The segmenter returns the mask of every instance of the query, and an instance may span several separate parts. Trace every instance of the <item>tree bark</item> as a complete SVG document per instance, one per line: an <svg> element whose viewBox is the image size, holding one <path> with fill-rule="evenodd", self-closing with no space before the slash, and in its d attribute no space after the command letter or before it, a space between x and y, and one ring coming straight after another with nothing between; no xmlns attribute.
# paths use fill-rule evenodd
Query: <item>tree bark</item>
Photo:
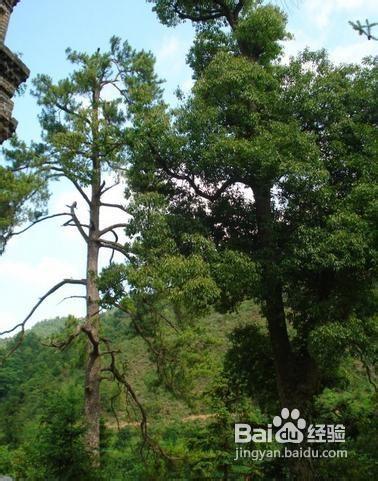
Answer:
<svg viewBox="0 0 378 481"><path fill-rule="evenodd" d="M85 394L86 444L88 450L92 457L94 467L101 462L99 457L101 404L100 393L101 367L101 359L99 349L100 326L99 305L100 296L97 284L99 253L101 189L101 164L97 150L98 128L98 108L100 89L94 89L93 96L92 134L93 138L91 194L89 208L89 227L87 247L87 316L84 330L87 336L87 357L85 373Z"/></svg>
<svg viewBox="0 0 378 481"><path fill-rule="evenodd" d="M271 211L271 194L269 186L256 186L253 188L255 201L258 231L258 240L259 256L262 268L262 294L264 313L267 319L269 332L274 358L277 386L282 406L289 408L296 407L293 402L294 388L292 377L293 375L293 359L291 347L287 329L283 298L282 286L279 271L276 264L277 258L277 250L274 237L274 222L273 215Z"/></svg>
<svg viewBox="0 0 378 481"><path fill-rule="evenodd" d="M85 329L88 339L88 348L86 369L85 376L85 412L87 428L87 436L86 434L87 447L96 460L99 456L100 418L101 413L100 396L100 384L101 368L99 348L99 330L100 326L99 311L99 291L97 285L99 249L98 241L99 223L99 202L92 198L90 208L90 226L87 253L87 313Z"/></svg>
<svg viewBox="0 0 378 481"><path fill-rule="evenodd" d="M302 415L307 412L318 383L318 372L315 364L307 351L301 363L293 354L287 328L283 296L283 289L279 271L277 267L278 249L275 237L274 226L275 221L271 207L271 186L262 181L252 188L255 200L260 258L262 269L262 297L265 316L267 320L269 333L274 359L277 386L280 402L282 407L302 409ZM303 459L294 459L291 463L291 471L296 481L314 481L314 475L309 460ZM240 53L255 63L257 59L252 56L247 46L239 42ZM234 31L238 23L238 14L230 26Z"/></svg>

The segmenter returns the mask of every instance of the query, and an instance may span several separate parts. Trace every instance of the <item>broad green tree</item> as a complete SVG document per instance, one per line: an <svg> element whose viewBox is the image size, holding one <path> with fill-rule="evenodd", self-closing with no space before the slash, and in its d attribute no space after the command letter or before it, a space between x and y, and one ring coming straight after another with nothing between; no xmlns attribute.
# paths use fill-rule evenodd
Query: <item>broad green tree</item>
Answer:
<svg viewBox="0 0 378 481"><path fill-rule="evenodd" d="M248 257L257 266L258 280L252 275L253 291L267 320L277 391L281 406L300 409L303 414L311 414L314 397L330 384L328 358L335 369L345 353L350 352L369 369L371 357L365 341L373 331L376 238L374 227L376 168L375 118L376 106L376 65L371 59L361 66L335 66L329 61L325 52L305 52L285 65L279 63L283 40L287 37L285 15L276 7L252 1L223 1L157 0L152 2L161 22L171 26L187 19L195 23L196 37L188 58L196 80L192 93L175 111L165 111L160 107L142 112L135 122L135 142L129 176L134 189L149 192L156 190L167 198L170 214L180 220L172 227L171 238L178 239L184 252L183 235L193 229L212 240L220 253L231 249ZM305 462L294 466L298 480L313 479L313 473ZM244 281L234 283L234 303L247 294ZM231 289L221 289L224 298Z"/></svg>
<svg viewBox="0 0 378 481"><path fill-rule="evenodd" d="M113 209L127 214L122 198L119 204L108 204L103 196L118 183L116 176L121 176L125 167L128 142L128 123L132 121L136 109L151 107L160 97L160 89L153 70L153 58L149 53L133 51L127 43L122 44L118 38L112 38L110 52L102 53L98 51L92 55L67 50L68 59L76 68L70 76L56 83L47 75L39 75L34 82L34 93L42 110L40 117L42 132L42 143L34 143L29 147L19 141L14 141L13 147L6 152L10 172L25 172L25 176L43 180L42 186L46 189L48 182L63 179L70 181L76 189L77 196L64 212L48 215L41 214L29 227L45 220L60 216L65 219L65 226L76 228L85 244L87 257L86 269L82 279L65 279L53 287L43 296L23 322L1 334L8 334L21 328L20 342L27 321L43 301L66 284L81 285L85 287L86 317L83 322L71 323L71 331L67 338L55 343L56 347L63 349L79 335L86 335L88 347L85 374L85 397L86 443L93 456L98 458L101 413L100 384L104 370L112 370L109 364L101 365L101 356L111 349L101 340L99 294L97 283L100 249L107 249L113 255L116 251L127 254L122 244L118 242L118 230L126 225L121 223L104 226L100 225L104 209ZM77 213L77 197L83 200L89 212L88 221L80 220ZM20 234L24 229L18 232L13 231L10 235ZM16 193L10 188L11 197ZM17 204L10 198L9 203Z"/></svg>

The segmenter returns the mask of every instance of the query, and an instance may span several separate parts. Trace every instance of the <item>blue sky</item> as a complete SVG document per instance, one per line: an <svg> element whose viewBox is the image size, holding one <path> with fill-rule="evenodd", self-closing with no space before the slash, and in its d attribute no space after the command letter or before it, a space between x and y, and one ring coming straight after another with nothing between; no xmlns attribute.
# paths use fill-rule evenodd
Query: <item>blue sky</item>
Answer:
<svg viewBox="0 0 378 481"><path fill-rule="evenodd" d="M193 32L190 24L181 25L171 30L159 24L148 3L144 0L51 0L22 0L13 13L5 44L16 52L21 52L23 61L31 68L31 78L40 73L47 73L55 79L64 78L69 72L69 65L65 60L65 49L69 46L76 50L92 52L99 47L103 50L107 49L109 38L114 35L127 39L134 48L151 50L157 58L156 68L159 75L166 80L165 87L167 101L174 101L173 93L178 85L184 90L190 89L191 74L185 63L185 55L191 43ZM0 331L24 318L35 302L40 297L53 285L65 277L83 277L86 253L76 233L60 226L61 222L52 220L38 226L11 241L5 253L0 259ZM356 34L348 24L348 20L365 19L377 20L376 0L281 0L280 4L285 8L289 18L289 29L296 38L286 44L287 56L307 46L315 49L326 47L335 62L359 62L363 56L377 53L377 42L370 42ZM68 287L49 299L31 319L29 326L43 319L72 314L79 316L85 312L81 301L73 300L59 303L66 296L80 293L80 288L73 289ZM14 115L19 120L18 135L27 141L39 138L38 110L35 101L28 93L16 99ZM51 213L59 211L67 204L77 200L77 196L66 182L52 185ZM109 194L116 198L122 195L122 187ZM119 220L109 212L106 220ZM84 206L80 212L85 217ZM102 263L107 263L104 256Z"/></svg>

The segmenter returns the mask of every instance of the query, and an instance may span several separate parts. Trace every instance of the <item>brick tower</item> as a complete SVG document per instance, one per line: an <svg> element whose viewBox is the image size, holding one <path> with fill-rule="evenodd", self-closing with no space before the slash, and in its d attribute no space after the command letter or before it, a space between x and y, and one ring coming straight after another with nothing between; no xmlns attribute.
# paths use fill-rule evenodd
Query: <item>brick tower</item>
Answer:
<svg viewBox="0 0 378 481"><path fill-rule="evenodd" d="M11 14L14 8L20 0L0 0L0 144L10 137L15 131L18 122L12 116L13 105L12 98L19 85L26 81L29 75L29 70L20 59L7 48L4 43Z"/></svg>

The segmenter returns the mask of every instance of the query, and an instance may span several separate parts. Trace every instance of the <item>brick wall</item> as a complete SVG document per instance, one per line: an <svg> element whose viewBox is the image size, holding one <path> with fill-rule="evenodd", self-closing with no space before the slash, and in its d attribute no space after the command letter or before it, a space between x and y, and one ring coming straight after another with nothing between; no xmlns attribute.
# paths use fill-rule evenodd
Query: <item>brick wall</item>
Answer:
<svg viewBox="0 0 378 481"><path fill-rule="evenodd" d="M10 12L8 8L3 4L2 6L0 3L0 42L4 42L8 27L10 16Z"/></svg>

